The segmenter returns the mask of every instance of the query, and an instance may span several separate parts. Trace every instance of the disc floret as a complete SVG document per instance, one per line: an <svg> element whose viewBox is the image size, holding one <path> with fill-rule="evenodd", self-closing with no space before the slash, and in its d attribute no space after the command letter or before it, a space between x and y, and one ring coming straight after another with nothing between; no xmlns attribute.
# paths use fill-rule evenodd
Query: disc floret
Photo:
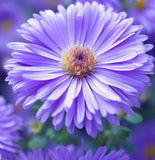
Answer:
<svg viewBox="0 0 155 160"><path fill-rule="evenodd" d="M135 6L135 7L140 9L145 7L146 3L145 0L137 0L137 2Z"/></svg>
<svg viewBox="0 0 155 160"><path fill-rule="evenodd" d="M66 72L72 76L80 78L90 74L93 71L95 63L96 63L96 59L92 50L85 46L77 46L75 45L68 49L67 52L63 53L62 60L63 66Z"/></svg>

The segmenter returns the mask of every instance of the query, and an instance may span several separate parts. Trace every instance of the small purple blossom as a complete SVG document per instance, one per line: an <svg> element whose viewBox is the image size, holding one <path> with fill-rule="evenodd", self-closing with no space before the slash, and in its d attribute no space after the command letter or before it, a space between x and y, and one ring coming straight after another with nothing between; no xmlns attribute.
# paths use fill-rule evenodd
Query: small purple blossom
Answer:
<svg viewBox="0 0 155 160"><path fill-rule="evenodd" d="M86 155L78 154L80 153L79 150L77 152L76 149L72 144L70 147L60 146L55 147L54 149L49 151L49 154L52 160L62 160L60 159L67 160L129 160L129 156L125 154L123 150L115 151L115 150L111 152L108 154L106 154L107 150L107 148L105 147L99 147L94 156L93 155L91 150L89 150L89 151L84 154Z"/></svg>
<svg viewBox="0 0 155 160"><path fill-rule="evenodd" d="M43 152L43 151L36 148L34 148L32 152L30 151L27 152L27 154L23 153L22 151L18 153L18 157L17 155L16 160L50 160L49 156L47 156L49 155Z"/></svg>
<svg viewBox="0 0 155 160"><path fill-rule="evenodd" d="M136 128L134 132L133 130L132 138L133 136L132 140L135 146L135 150L132 154L131 152L131 160L136 160L134 159L140 160L138 159L143 160L155 160L155 120L152 121L143 123Z"/></svg>
<svg viewBox="0 0 155 160"><path fill-rule="evenodd" d="M30 43L11 43L7 45L15 51L11 54L13 58L9 60L6 66L9 71L7 79L12 86L15 93L18 93L17 105L23 104L23 108L29 108L38 100L44 100L43 104L37 112L36 117L43 123L47 120L49 116L53 117L53 124L56 130L61 129L65 116L65 124L68 132L73 133L75 126L80 129L84 127L89 135L96 137L98 130L102 130L103 126L100 114L112 124L119 125L119 121L114 115L119 115L122 108L128 114L135 115L130 106L140 107L139 98L145 87L150 85L150 81L146 74L153 74L153 58L145 53L153 48L151 44L142 44L148 37L144 35L140 35L141 26L132 26L133 18L126 19L126 13L123 12L118 14L109 9L105 9L104 5L94 2L91 4L87 2L83 6L79 1L75 5L70 5L66 10L63 6L59 5L57 14L50 10L41 11L39 15L34 14L34 18L29 19L27 23L23 24L18 32Z"/></svg>
<svg viewBox="0 0 155 160"><path fill-rule="evenodd" d="M155 31L154 27L155 25L155 1L153 0L137 0L133 6L127 9L127 13L129 17L133 17L134 19L134 23L139 25L143 25L144 27L144 32L149 33L149 34ZM125 0L129 3L131 3L135 0Z"/></svg>
<svg viewBox="0 0 155 160"><path fill-rule="evenodd" d="M1 57L3 53L4 55L4 50L5 52L8 48L6 46L7 43L13 41L13 40L18 38L16 31L16 30L20 25L23 21L24 20L24 16L20 9L16 5L15 7L14 2L6 1L8 2L1 2L0 15L0 47L0 55ZM6 51L5 53L7 54Z"/></svg>
<svg viewBox="0 0 155 160"><path fill-rule="evenodd" d="M111 151L108 155L107 153L106 155L107 149L106 147L99 147L94 156L92 155L92 151L90 150L84 155L81 154L80 149L80 148L73 146L75 145L61 146L62 145L53 147L47 151L40 150L36 148L34 148L32 152L28 151L27 154L22 153L24 152L19 152L17 158L16 156L16 160L129 160L129 156L126 154L125 154L123 150L115 151L116 150Z"/></svg>
<svg viewBox="0 0 155 160"><path fill-rule="evenodd" d="M12 114L14 108L13 105L9 104L4 104L6 103L3 97L0 96L0 156L3 158L9 157L12 153L15 153L18 146L14 143L20 139L20 138L17 132L21 127L21 119L16 115Z"/></svg>

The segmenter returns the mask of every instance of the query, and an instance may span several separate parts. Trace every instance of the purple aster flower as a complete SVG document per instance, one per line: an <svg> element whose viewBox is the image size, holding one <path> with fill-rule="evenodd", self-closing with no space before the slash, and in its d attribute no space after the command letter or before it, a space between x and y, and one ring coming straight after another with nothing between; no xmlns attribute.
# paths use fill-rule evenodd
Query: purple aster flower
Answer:
<svg viewBox="0 0 155 160"><path fill-rule="evenodd" d="M36 160L36 159L39 160L129 160L129 156L125 154L123 150L115 151L115 150L106 155L105 156L107 149L106 147L99 147L99 148L96 152L94 156L92 155L92 151L90 150L84 155L82 157L80 150L81 149L74 146L75 145L61 146L62 145L51 148L51 149L48 150L48 152L43 152L43 151L36 148L34 148L32 152L28 151L26 156L23 152L19 152L18 157L17 155L16 160Z"/></svg>
<svg viewBox="0 0 155 160"><path fill-rule="evenodd" d="M131 153L131 160L136 160L134 159L141 160L155 160L155 121L149 121L151 122L146 122L140 125L136 129L133 133L132 138L133 136L133 142L135 146L135 152Z"/></svg>
<svg viewBox="0 0 155 160"><path fill-rule="evenodd" d="M18 157L17 155L16 160L50 160L48 154L44 153L43 151L36 148L34 148L32 152L30 151L27 152L27 154L25 154L21 151L20 153L19 151Z"/></svg>
<svg viewBox="0 0 155 160"><path fill-rule="evenodd" d="M15 38L17 39L16 29L19 27L22 22L24 18L23 14L22 13L18 7L13 4L13 2L9 2L9 1L7 2L1 2L0 15L0 46L0 55L4 54L3 52L7 50L6 44L11 41L15 39Z"/></svg>
<svg viewBox="0 0 155 160"><path fill-rule="evenodd" d="M126 0L127 3L132 3L130 2L136 1L132 7L131 7L127 10L128 16L130 16L134 17L135 22L133 23L138 24L145 26L144 27L144 31L148 33L153 33L151 32L155 31L154 27L155 25L155 1L153 0Z"/></svg>
<svg viewBox="0 0 155 160"><path fill-rule="evenodd" d="M19 140L20 138L17 132L17 130L19 130L21 126L21 119L16 115L14 115L12 114L13 110L13 106L10 104L5 104L5 101L3 97L0 97L0 130L0 155L2 158L6 158L7 157L16 151L17 146L18 147L14 142Z"/></svg>
<svg viewBox="0 0 155 160"><path fill-rule="evenodd" d="M91 150L89 150L86 154L82 155L78 154L80 153L78 149L78 152L77 152L75 147L72 144L70 147L58 146L54 148L55 149L49 151L49 154L52 160L62 160L60 159L67 160L129 160L129 156L125 154L123 150L115 151L110 152L109 154L105 155L107 150L107 148L105 147L99 147L94 156L93 155Z"/></svg>
<svg viewBox="0 0 155 160"><path fill-rule="evenodd" d="M107 148L105 147L99 147L94 156L92 155L92 151L90 150L87 152L85 156L82 156L78 159L81 160L129 160L129 156L125 154L123 150L116 151L114 150L109 153L110 154L105 155L107 150Z"/></svg>
<svg viewBox="0 0 155 160"><path fill-rule="evenodd" d="M6 0L1 2L0 3L0 70L2 70L4 65L8 59L8 56L10 56L9 52L11 51L6 47L7 43L18 39L18 40L20 39L16 31L17 27L18 29L20 25L23 21L24 19L24 17L21 11L20 12L20 8L15 5L13 0L10 1Z"/></svg>
<svg viewBox="0 0 155 160"><path fill-rule="evenodd" d="M111 11L111 9L105 9L104 5L100 5L95 2L91 4L87 2L83 5L79 2L74 5L70 5L66 10L63 6L59 5L57 14L50 10L43 11L38 15L34 14L34 18L29 19L27 23L23 24L19 32L30 43L11 43L7 46L15 50L12 54L13 58L9 60L6 66L9 71L7 80L13 87L14 92L18 94L17 105L22 104L24 108L29 108L38 100L44 100L43 104L38 111L36 117L43 123L47 120L49 116L53 116L53 124L56 130L62 128L64 116L66 127L69 133L73 132L75 126L80 129L85 127L88 134L95 138L97 134L97 130L102 130L103 126L100 114L113 124L119 125L119 120L114 116L120 114L120 109L131 115L135 115L130 106L140 107L139 100L140 94L144 92L144 87L150 85L150 79L144 74L153 74L153 58L145 53L153 47L148 44L144 45L143 43L148 37L144 35L140 35L141 26L132 26L133 18L126 19L126 14L123 12L119 14Z"/></svg>

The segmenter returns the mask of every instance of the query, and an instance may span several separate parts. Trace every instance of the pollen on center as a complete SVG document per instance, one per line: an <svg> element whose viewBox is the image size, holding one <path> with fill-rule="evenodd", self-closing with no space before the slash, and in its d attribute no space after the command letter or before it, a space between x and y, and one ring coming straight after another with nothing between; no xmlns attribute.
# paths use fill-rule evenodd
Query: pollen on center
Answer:
<svg viewBox="0 0 155 160"><path fill-rule="evenodd" d="M155 158L155 146L151 145L150 145L146 147L145 152L145 156L150 159Z"/></svg>
<svg viewBox="0 0 155 160"><path fill-rule="evenodd" d="M66 51L68 52L62 52L62 63L65 70L68 74L72 76L81 78L82 77L89 75L93 70L94 66L96 62L96 59L92 50L85 46L77 46L75 45L73 46Z"/></svg>
<svg viewBox="0 0 155 160"><path fill-rule="evenodd" d="M145 7L146 3L146 0L137 0L137 4L136 2L135 7L140 9Z"/></svg>

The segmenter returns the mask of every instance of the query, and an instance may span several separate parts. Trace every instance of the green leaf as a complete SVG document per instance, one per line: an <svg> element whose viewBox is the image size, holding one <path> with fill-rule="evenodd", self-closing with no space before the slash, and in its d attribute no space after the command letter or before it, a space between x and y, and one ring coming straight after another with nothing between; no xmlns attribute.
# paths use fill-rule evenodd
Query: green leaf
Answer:
<svg viewBox="0 0 155 160"><path fill-rule="evenodd" d="M35 120L31 123L30 127L31 131L36 134L42 131L42 130L44 126L45 125L41 124L39 120Z"/></svg>
<svg viewBox="0 0 155 160"><path fill-rule="evenodd" d="M124 139L130 135L131 130L129 128L120 126L118 127L119 126L114 126L113 125L112 132L116 137L117 138Z"/></svg>
<svg viewBox="0 0 155 160"><path fill-rule="evenodd" d="M126 139L126 140L119 139L119 144L124 148L129 151L134 151L135 147L134 149L134 145L130 140Z"/></svg>
<svg viewBox="0 0 155 160"><path fill-rule="evenodd" d="M46 137L42 136L36 136L34 137L29 141L28 146L32 151L33 148L37 148L41 149L45 147L47 141Z"/></svg>
<svg viewBox="0 0 155 160"><path fill-rule="evenodd" d="M106 143L106 147L112 150L115 149L116 149L116 144L117 142L112 138L114 137L109 137L109 138Z"/></svg>
<svg viewBox="0 0 155 160"><path fill-rule="evenodd" d="M127 115L125 117L127 121L134 124L141 123L143 119L143 118L140 114L136 113L135 112L135 116Z"/></svg>
<svg viewBox="0 0 155 160"><path fill-rule="evenodd" d="M23 141L20 141L17 143L20 147L22 149L26 149L27 147L27 141L25 140L21 140Z"/></svg>
<svg viewBox="0 0 155 160"><path fill-rule="evenodd" d="M35 113L37 113L38 110L43 103L43 101L38 100L31 108L31 110Z"/></svg>

